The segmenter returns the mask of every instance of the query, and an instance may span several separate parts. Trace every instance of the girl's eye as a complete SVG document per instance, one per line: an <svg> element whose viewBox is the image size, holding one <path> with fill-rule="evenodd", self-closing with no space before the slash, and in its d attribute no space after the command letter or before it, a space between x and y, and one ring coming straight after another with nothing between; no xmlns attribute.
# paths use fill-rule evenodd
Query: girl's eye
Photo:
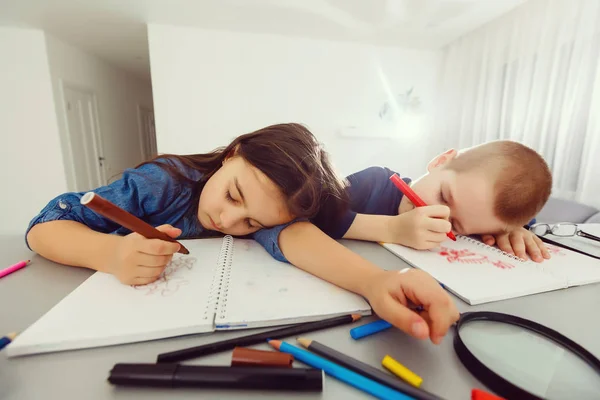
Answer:
<svg viewBox="0 0 600 400"><path fill-rule="evenodd" d="M234 203L236 203L236 200L232 198L231 194L229 190L227 190L226 193L226 199L231 202Z"/></svg>

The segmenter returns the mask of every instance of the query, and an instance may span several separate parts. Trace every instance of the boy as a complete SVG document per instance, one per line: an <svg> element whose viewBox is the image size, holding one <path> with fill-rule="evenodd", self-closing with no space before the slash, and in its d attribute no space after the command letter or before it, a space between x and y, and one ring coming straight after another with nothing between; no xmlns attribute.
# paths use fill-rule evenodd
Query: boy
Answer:
<svg viewBox="0 0 600 400"><path fill-rule="evenodd" d="M281 258L319 277L367 298L378 315L414 337L440 343L449 328L458 319L459 314L450 297L431 276L417 269L407 269L400 272L383 270L333 240L338 238L393 242L420 249L432 248L447 239L446 234L450 229L460 234L482 234L487 245L497 243L501 249L524 258L526 250L535 261L550 257L541 241L522 227L541 209L550 195L552 180L548 166L536 152L518 143L507 141L496 141L464 150L459 154L454 150L450 150L431 161L428 166L428 173L414 182L412 188L430 206L415 208L389 180L392 171L385 168L370 168L349 177L350 209L338 225L327 230L327 235L308 222L299 222L286 227L278 237ZM423 306L425 311L418 314L408 309L408 301Z"/></svg>
<svg viewBox="0 0 600 400"><path fill-rule="evenodd" d="M464 150L460 155L452 149L432 160L428 166L428 173L414 182L411 187L429 206L408 214L415 207L388 179L394 172L386 168L373 167L349 176L350 210L335 231L328 232L332 237L397 243L418 249L428 249L436 247L447 238L445 234L451 229L456 233L464 235L481 234L486 243L492 245L496 243L500 249L522 258L527 258L527 252L533 261L541 262L551 256L541 240L535 235L523 228L540 210L550 195L552 180L551 174L544 160L533 150L516 142L506 141L495 141Z"/></svg>

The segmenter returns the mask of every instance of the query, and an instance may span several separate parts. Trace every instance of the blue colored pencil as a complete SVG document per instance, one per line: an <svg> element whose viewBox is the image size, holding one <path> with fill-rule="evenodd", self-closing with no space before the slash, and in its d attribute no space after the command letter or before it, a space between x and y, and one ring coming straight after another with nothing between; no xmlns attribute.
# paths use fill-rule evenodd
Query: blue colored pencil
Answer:
<svg viewBox="0 0 600 400"><path fill-rule="evenodd" d="M319 356L307 351L279 340L271 340L267 342L277 350L293 355L295 359L314 368L323 370L326 374L330 375L339 380L376 397L382 399L415 400L415 398L406 395L365 377Z"/></svg>
<svg viewBox="0 0 600 400"><path fill-rule="evenodd" d="M350 334L353 339L357 340L367 336L369 336L387 329L391 328L393 325L386 321L382 320L378 320L370 323L365 324L350 330Z"/></svg>
<svg viewBox="0 0 600 400"><path fill-rule="evenodd" d="M350 330L350 334L353 339L357 340L367 336L369 336L387 329L391 328L393 325L386 321L382 320L378 320L370 323L365 324ZM423 306L417 306L413 307L408 307L413 311L418 313L424 310Z"/></svg>

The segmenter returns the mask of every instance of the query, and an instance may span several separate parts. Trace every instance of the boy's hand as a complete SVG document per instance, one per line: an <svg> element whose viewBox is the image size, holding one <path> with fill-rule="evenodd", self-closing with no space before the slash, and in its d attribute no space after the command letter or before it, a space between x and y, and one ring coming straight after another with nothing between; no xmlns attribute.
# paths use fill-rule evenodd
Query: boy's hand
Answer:
<svg viewBox="0 0 600 400"><path fill-rule="evenodd" d="M415 208L391 218L388 227L389 242L400 244L421 250L434 248L447 239L446 233L450 231L452 227L448 220L450 213L449 207L442 205L434 205Z"/></svg>
<svg viewBox="0 0 600 400"><path fill-rule="evenodd" d="M420 339L430 338L433 343L439 344L450 327L458 320L460 315L448 293L443 289L439 283L428 274L420 270L408 268L401 271L384 271L372 278L368 285L367 298L377 315L413 337ZM418 313L408 308L409 303L423 307L423 311Z"/></svg>
<svg viewBox="0 0 600 400"><path fill-rule="evenodd" d="M133 285L144 285L155 281L160 275L173 256L180 248L179 244L157 239L148 239L136 233L132 233L120 239L116 250L111 272L114 275L124 284ZM181 230L170 225L164 225L157 227L158 230L166 233L173 238L177 237L181 234Z"/></svg>
<svg viewBox="0 0 600 400"><path fill-rule="evenodd" d="M495 244L502 250L510 254L515 255L522 259L527 259L527 253L534 262L541 262L545 259L550 259L550 254L542 240L530 231L521 227L509 232L497 235L482 235L482 239L486 244L491 245Z"/></svg>

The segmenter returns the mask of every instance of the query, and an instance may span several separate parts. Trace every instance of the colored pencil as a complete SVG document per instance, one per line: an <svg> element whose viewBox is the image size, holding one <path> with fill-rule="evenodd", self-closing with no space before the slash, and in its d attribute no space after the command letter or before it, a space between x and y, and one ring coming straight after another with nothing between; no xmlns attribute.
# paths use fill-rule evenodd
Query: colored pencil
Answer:
<svg viewBox="0 0 600 400"><path fill-rule="evenodd" d="M412 385L419 388L423 380L423 379L412 371L390 356L386 355L382 361L382 366L383 366L395 375Z"/></svg>
<svg viewBox="0 0 600 400"><path fill-rule="evenodd" d="M300 338L297 340L303 347L344 367L356 372L382 384L402 392L419 400L444 400L440 397L402 381L393 376L378 369L313 340Z"/></svg>
<svg viewBox="0 0 600 400"><path fill-rule="evenodd" d="M27 261L22 261L17 263L2 270L0 270L0 278L1 278L10 274L17 271L18 270L25 267L25 266L29 265L30 261L31 260L25 260Z"/></svg>
<svg viewBox="0 0 600 400"><path fill-rule="evenodd" d="M491 394L480 389L472 389L471 395L471 399L474 400L505 400L504 398Z"/></svg>
<svg viewBox="0 0 600 400"><path fill-rule="evenodd" d="M358 340L360 339L388 329L394 326L390 323L383 320L379 320L356 327L350 330L350 335L353 339ZM425 310L420 304L419 306L409 306L408 308L413 311L419 313ZM445 287L442 285L443 289Z"/></svg>
<svg viewBox="0 0 600 400"><path fill-rule="evenodd" d="M376 320L378 321L371 322L354 328L350 330L350 335L353 339L357 340L391 328L393 325L386 321L382 320Z"/></svg>
<svg viewBox="0 0 600 400"><path fill-rule="evenodd" d="M184 254L189 254L189 250L179 242L172 238L167 234L158 230L149 224L119 207L111 202L103 198L95 192L88 192L80 199L80 203L86 206L95 212L133 232L135 232L146 238L153 239L158 239L179 244L180 248L178 252Z"/></svg>
<svg viewBox="0 0 600 400"><path fill-rule="evenodd" d="M17 334L13 332L14 333L10 333L0 339L0 350L7 346L8 344L12 342L17 335Z"/></svg>
<svg viewBox="0 0 600 400"><path fill-rule="evenodd" d="M293 355L295 359L314 368L321 369L327 374L339 380L376 397L382 399L394 399L403 400L414 399L413 397L406 395L350 370L317 355L279 340L270 340L269 344L280 351Z"/></svg>
<svg viewBox="0 0 600 400"><path fill-rule="evenodd" d="M396 174L395 174L390 177L390 179L394 184L403 194L407 196L409 200L413 203L415 207L422 207L427 205L412 189L409 185L405 182ZM456 238L452 231L448 231L447 235L451 240L456 241Z"/></svg>
<svg viewBox="0 0 600 400"><path fill-rule="evenodd" d="M166 353L158 355L157 363L167 363L178 362L191 359L232 349L236 347L243 347L263 343L268 339L278 339L292 336L296 336L303 333L315 331L333 327L354 322L362 317L358 314L335 317L319 321L312 322L285 327L265 332L254 334L189 348Z"/></svg>

